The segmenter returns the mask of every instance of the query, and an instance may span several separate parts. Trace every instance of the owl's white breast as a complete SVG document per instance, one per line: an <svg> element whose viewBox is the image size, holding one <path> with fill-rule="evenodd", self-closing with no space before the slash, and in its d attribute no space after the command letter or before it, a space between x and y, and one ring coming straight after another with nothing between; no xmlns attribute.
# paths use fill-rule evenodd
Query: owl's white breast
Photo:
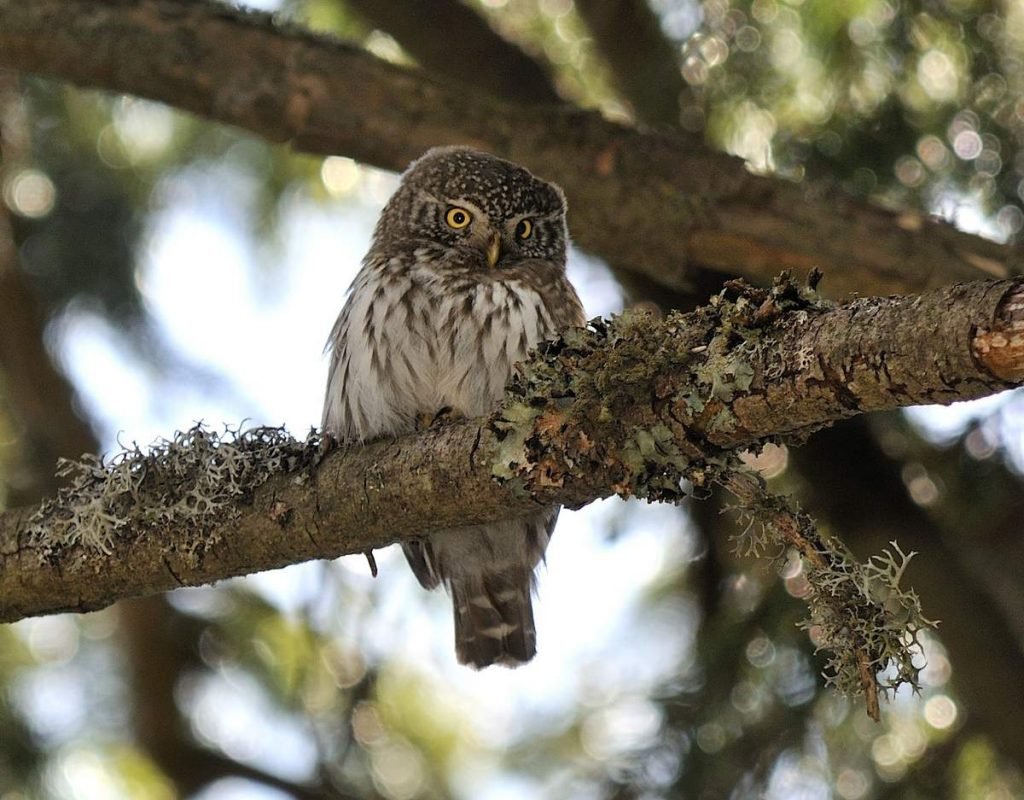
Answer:
<svg viewBox="0 0 1024 800"><path fill-rule="evenodd" d="M329 378L323 425L341 439L361 440L414 430L418 415L430 415L447 406L468 417L488 413L501 396L514 364L524 359L530 348L557 331L539 292L518 280L456 281L425 268L412 268L397 277L362 271L335 328L333 343L337 351Z"/></svg>

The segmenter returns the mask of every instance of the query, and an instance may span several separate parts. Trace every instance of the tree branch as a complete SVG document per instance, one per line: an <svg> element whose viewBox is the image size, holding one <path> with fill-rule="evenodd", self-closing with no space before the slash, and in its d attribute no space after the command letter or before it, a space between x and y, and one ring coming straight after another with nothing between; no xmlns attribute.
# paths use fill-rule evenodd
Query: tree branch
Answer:
<svg viewBox="0 0 1024 800"><path fill-rule="evenodd" d="M708 308L658 321L638 314L572 331L541 348L515 377L495 415L393 440L379 441L329 454L314 470L301 456L309 446L296 445L301 468L243 487L228 509L215 508L207 515L168 511L161 524L133 524L131 515L148 506L146 479L186 498L198 483L195 474L175 474L170 489L164 476L143 474L131 497L101 508L104 515L128 514L105 542L90 546L60 526L77 507L66 498L33 525L29 509L0 514L0 622L64 610L86 611L122 598L199 584L306 560L361 552L434 529L483 522L533 511L538 504L559 503L575 507L614 493L664 500L678 499L681 475L699 485L701 474L735 450L780 437L801 438L815 428L854 414L924 403L948 403L987 395L1024 381L1024 280L968 283L914 297L859 300L841 307L825 306L784 280L771 291L732 285Z"/></svg>
<svg viewBox="0 0 1024 800"><path fill-rule="evenodd" d="M343 153L376 166L399 170L430 146L458 142L475 145L522 163L564 186L570 198L570 226L580 245L669 288L687 288L688 265L703 265L766 283L781 267L805 271L816 265L828 276L832 295L908 293L963 280L1012 275L1021 265L1021 253L910 212L894 213L840 195L749 173L741 160L700 148L682 136L637 131L572 108L526 108L506 105L463 88L439 84L419 72L390 65L357 48L273 24L268 15L233 10L199 0L0 0L0 66L63 78L79 84L151 98L313 153Z"/></svg>
<svg viewBox="0 0 1024 800"><path fill-rule="evenodd" d="M1015 627L991 596L991 574L972 575L930 514L909 497L901 475L902 461L887 458L863 425L838 426L815 437L795 454L795 460L813 480L804 481L802 502L817 519L836 532L858 556L867 557L897 538L902 548L919 552L907 571L906 581L912 586L930 615L941 620L940 637L955 667L952 678L958 697L964 700L972 716L1003 752L1018 763L1024 763L1024 732L1015 722L1024 712L1024 697L1005 689L1016 684L1024 670L1024 656ZM974 531L961 546L981 551L1012 565L1013 553ZM977 504L976 495L960 502Z"/></svg>
<svg viewBox="0 0 1024 800"><path fill-rule="evenodd" d="M678 128L680 124L681 99L691 91L681 75L679 48L670 41L662 29L660 20L646 0L575 0L574 5L598 44L599 52L607 61L617 85L625 98L631 103L639 118L649 124Z"/></svg>
<svg viewBox="0 0 1024 800"><path fill-rule="evenodd" d="M424 4L419 0L343 0L346 4L374 26L388 33L422 66L432 74L453 81L456 86L471 85L494 96L516 103L556 105L561 101L543 65L493 30L484 18L458 0L433 0L429 5L430 23L424 24Z"/></svg>

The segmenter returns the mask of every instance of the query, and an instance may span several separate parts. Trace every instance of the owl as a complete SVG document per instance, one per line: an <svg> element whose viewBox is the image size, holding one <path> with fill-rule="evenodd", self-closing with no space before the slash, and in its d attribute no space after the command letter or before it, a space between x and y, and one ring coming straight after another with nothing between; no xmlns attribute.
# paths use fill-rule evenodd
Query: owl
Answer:
<svg viewBox="0 0 1024 800"><path fill-rule="evenodd" d="M514 367L539 342L585 321L581 304L566 276L566 205L562 190L515 164L465 147L433 148L409 166L375 226L372 242L329 338L330 362L323 414L324 433L345 444L412 432L437 419L480 416L494 410ZM531 660L537 649L531 598L535 568L543 557L560 508L554 506L487 524L440 530L403 542L403 551L418 581L428 590L443 584L451 594L454 610L456 656L461 663L480 668L493 664L512 666Z"/></svg>

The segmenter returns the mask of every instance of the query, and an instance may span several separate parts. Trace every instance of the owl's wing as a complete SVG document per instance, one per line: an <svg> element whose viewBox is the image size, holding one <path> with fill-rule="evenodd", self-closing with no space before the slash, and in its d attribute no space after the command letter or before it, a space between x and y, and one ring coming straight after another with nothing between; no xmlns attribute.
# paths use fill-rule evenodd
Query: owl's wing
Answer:
<svg viewBox="0 0 1024 800"><path fill-rule="evenodd" d="M331 351L322 417L322 426L332 434L341 438L347 438L351 433L352 426L343 402L343 397L348 379L348 357L346 336L351 305L350 297L336 320L325 346L325 351Z"/></svg>
<svg viewBox="0 0 1024 800"><path fill-rule="evenodd" d="M586 318L584 308L574 287L562 273L559 280L553 282L547 286L542 294L546 308L554 324L554 329L547 334L553 336L574 327L586 327Z"/></svg>

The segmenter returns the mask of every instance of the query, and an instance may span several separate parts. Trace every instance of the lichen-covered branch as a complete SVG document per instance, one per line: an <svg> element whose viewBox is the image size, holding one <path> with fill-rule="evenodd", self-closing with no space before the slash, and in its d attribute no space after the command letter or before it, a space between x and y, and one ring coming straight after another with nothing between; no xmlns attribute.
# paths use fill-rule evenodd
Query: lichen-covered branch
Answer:
<svg viewBox="0 0 1024 800"><path fill-rule="evenodd" d="M703 148L675 134L638 131L573 108L516 107L381 61L361 49L274 24L271 17L197 0L0 0L0 66L61 78L80 84L154 99L313 153L341 153L384 168L401 169L431 145L469 143L522 163L564 186L570 199L570 227L580 245L667 288L686 288L692 264L742 275L766 284L781 267L805 271L816 265L827 275L830 295L909 293L964 280L1013 274L1021 267L1021 253L910 212L894 213L836 194L749 173L741 161Z"/></svg>
<svg viewBox="0 0 1024 800"><path fill-rule="evenodd" d="M746 556L784 558L789 551L798 555L807 579L805 598L811 614L803 626L810 631L817 648L828 654L824 675L829 683L847 695L864 694L867 714L877 722L880 718L879 694L909 684L917 689L920 666L913 657L920 654L920 632L937 624L924 616L916 593L900 585L905 569L916 552L904 553L896 541L889 542L891 549L860 564L840 541L819 531L813 520L786 498L769 494L757 474L731 470L719 481L739 502L737 508L747 525L736 546ZM878 676L891 665L894 677L883 680Z"/></svg>
<svg viewBox="0 0 1024 800"><path fill-rule="evenodd" d="M696 486L717 476L734 451L769 440L800 438L817 427L853 414L922 403L948 403L993 393L1024 381L1024 330L1020 317L1024 282L998 281L959 285L915 297L863 300L832 308L786 280L768 291L732 285L708 308L658 321L643 315L595 322L542 347L518 372L494 416L330 453L321 460L316 438L300 443L263 428L229 450L191 431L203 441L177 441L191 457L122 457L119 470L93 462L78 466L79 485L100 487L99 495L68 496L48 510L16 510L0 515L0 622L54 611L95 609L125 597L199 584L306 560L360 552L433 529L491 520L554 502L575 506L612 494L674 501L683 475ZM92 520L76 529L68 521Z"/></svg>
<svg viewBox="0 0 1024 800"><path fill-rule="evenodd" d="M852 414L922 402L950 402L988 394L1024 381L1024 279L960 285L912 298L862 300L836 308L784 276L768 291L733 282L707 307L660 321L642 313L590 324L542 345L516 372L499 407L490 417L329 453L315 431L299 442L280 429L258 428L221 437L199 426L143 452L134 447L107 461L92 457L64 465L71 484L38 509L0 514L0 622L53 611L94 609L126 597L196 584L304 560L365 551L402 537L534 511L538 504L580 505L611 493L669 502L718 482L732 492L753 522L741 544L755 553L777 556L790 547L802 557L813 589L807 596L818 643L830 652L827 675L843 692L865 694L869 714L878 719L879 670L894 663L897 684L918 677L909 645L927 622L914 595L898 586L907 559L899 549L858 565L837 542L816 532L811 520L740 471L737 451L771 440L798 440L814 429Z"/></svg>

